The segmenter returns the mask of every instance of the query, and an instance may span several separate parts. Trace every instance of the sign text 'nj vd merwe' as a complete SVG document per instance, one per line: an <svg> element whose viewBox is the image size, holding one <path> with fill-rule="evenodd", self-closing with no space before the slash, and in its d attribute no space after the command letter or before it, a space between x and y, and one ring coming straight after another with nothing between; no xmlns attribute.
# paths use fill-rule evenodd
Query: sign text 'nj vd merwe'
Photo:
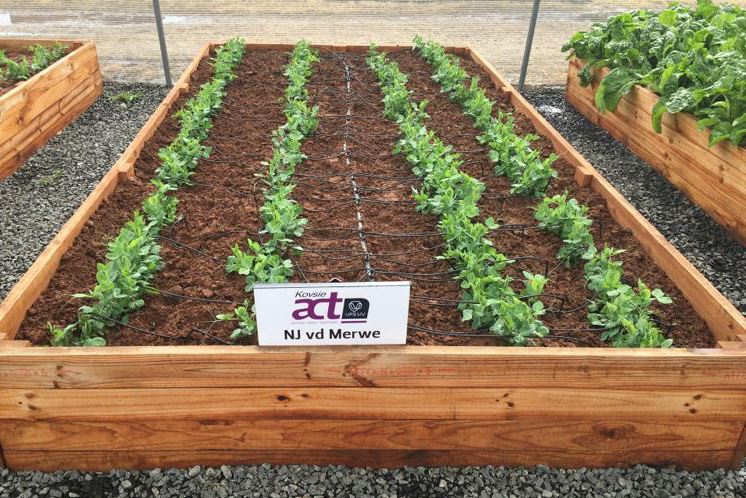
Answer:
<svg viewBox="0 0 746 498"><path fill-rule="evenodd" d="M258 345L263 346L363 345L406 344L406 337L410 288L410 282L369 282L365 283L323 283L255 284L254 291L258 332Z"/></svg>

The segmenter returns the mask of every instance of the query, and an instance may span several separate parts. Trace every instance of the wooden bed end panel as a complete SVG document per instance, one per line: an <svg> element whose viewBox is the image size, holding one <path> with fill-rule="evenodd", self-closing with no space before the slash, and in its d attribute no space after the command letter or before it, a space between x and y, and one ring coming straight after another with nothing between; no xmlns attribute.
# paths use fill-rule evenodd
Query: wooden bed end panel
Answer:
<svg viewBox="0 0 746 498"><path fill-rule="evenodd" d="M102 84L95 45L91 42L77 44L75 50L26 81L21 83L0 97L0 181L20 167L27 158L54 135L80 115L102 93Z"/></svg>
<svg viewBox="0 0 746 498"><path fill-rule="evenodd" d="M721 351L579 351L535 352L509 348L385 347L364 351L358 348L272 349L254 347L188 346L181 348L115 348L100 350L21 348L8 352L0 363L0 436L7 465L13 470L88 470L252 463L346 464L397 467L404 465L548 465L562 467L604 467L636 464L671 465L690 469L737 468L743 455L746 408L746 367L743 356Z"/></svg>

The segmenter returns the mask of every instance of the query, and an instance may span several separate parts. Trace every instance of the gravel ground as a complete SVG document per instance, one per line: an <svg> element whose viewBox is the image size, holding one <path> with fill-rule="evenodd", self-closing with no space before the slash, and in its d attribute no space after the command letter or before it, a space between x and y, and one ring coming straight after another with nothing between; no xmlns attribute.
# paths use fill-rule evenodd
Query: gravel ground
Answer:
<svg viewBox="0 0 746 498"><path fill-rule="evenodd" d="M6 470L0 471L0 498L61 497L189 497L324 498L432 498L436 497L505 498L613 498L617 497L674 498L692 497L721 498L743 498L746 494L746 470L692 473L638 466L630 469L573 470L554 470L544 467L508 469L502 467L428 468L416 467L393 470L328 466L247 466L211 468L197 467L182 470L114 471L107 473L81 473L73 471L52 473L30 472L10 473Z"/></svg>
<svg viewBox="0 0 746 498"><path fill-rule="evenodd" d="M743 313L746 314L746 249L733 239L703 211L645 162L636 156L604 130L589 122L564 99L564 86L537 86L526 88L524 95L565 138L592 164L685 256L697 267L710 282Z"/></svg>
<svg viewBox="0 0 746 498"><path fill-rule="evenodd" d="M167 88L159 85L105 82L103 93L88 110L40 149L18 170L0 183L0 301L4 298L16 282L24 273L122 153L167 93ZM141 94L140 98L125 108L108 98L124 91Z"/></svg>

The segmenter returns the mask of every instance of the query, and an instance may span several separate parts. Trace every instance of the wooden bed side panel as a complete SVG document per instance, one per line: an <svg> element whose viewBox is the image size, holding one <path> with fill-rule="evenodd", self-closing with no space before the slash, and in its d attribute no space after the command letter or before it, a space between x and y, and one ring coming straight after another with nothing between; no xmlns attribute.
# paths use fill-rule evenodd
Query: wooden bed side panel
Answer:
<svg viewBox="0 0 746 498"><path fill-rule="evenodd" d="M658 96L648 89L637 86L628 94L623 97L615 111L601 114L595 106L595 93L601 78L609 70L603 69L593 85L581 88L577 73L584 63L574 60L569 63L566 90L566 99L590 121L602 127L663 175L673 184L723 226L740 242L746 244L746 149L724 141L709 148L707 130L697 130L696 119L685 113L665 114L662 123L662 133L656 133L651 124L652 108L658 100Z"/></svg>

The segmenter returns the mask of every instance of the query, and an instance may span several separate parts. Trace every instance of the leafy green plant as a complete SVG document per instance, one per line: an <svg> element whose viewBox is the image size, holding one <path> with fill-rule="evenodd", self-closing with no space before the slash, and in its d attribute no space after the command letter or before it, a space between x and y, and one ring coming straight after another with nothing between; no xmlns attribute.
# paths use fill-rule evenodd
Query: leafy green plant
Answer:
<svg viewBox="0 0 746 498"><path fill-rule="evenodd" d="M577 200L573 198L567 200L567 192L551 197L545 197L535 210L535 218L539 223L538 227L559 236L563 239L563 245L556 256L568 268L580 262L590 246L594 244L593 238L589 230L592 222L587 216L588 208L579 204Z"/></svg>
<svg viewBox="0 0 746 498"><path fill-rule="evenodd" d="M659 289L649 290L642 281L638 280L636 291L622 282L622 264L612 258L623 251L607 247L599 252L592 245L584 256L587 261L585 268L587 285L598 297L589 304L590 312L588 316L590 323L606 329L600 339L611 341L615 347L671 347L673 340L665 338L660 329L655 326L650 309L651 304L656 301L662 304L669 304L673 301Z"/></svg>
<svg viewBox="0 0 746 498"><path fill-rule="evenodd" d="M511 193L532 197L541 196L546 190L551 179L558 175L551 166L556 159L554 154L542 160L539 151L531 149L531 143L539 137L532 135L518 136L514 130L514 120L512 115L500 112L497 119L493 117L494 102L488 98L479 85L477 77L469 79L468 73L461 67L457 57L446 53L444 47L433 41L425 42L420 36L415 36L414 43L420 54L434 69L432 77L440 86L442 92L449 94L451 99L460 104L464 112L473 119L475 127L484 133L478 137L479 142L489 146L490 157L495 166L495 174L507 176L512 182Z"/></svg>
<svg viewBox="0 0 746 498"><path fill-rule="evenodd" d="M31 74L31 67L26 57L20 57L18 61L14 60L7 56L3 50L0 50L0 75L3 79L7 79L13 81L20 81L27 80Z"/></svg>
<svg viewBox="0 0 746 498"><path fill-rule="evenodd" d="M523 344L531 339L547 336L548 330L538 318L544 313L543 304L539 300L529 305L512 290L510 277L501 273L510 261L495 249L487 237L491 229L497 228L495 221L488 218L483 224L472 220L480 213L477 204L485 186L476 179L460 171L461 158L424 125L427 115L425 111L426 102L414 103L406 86L407 78L395 62L390 62L372 44L367 62L378 78L383 95L384 115L398 124L401 134L394 151L404 156L411 165L413 173L422 180L422 187L413 193L419 210L437 215L439 219L438 225L447 248L439 259L448 260L458 273L456 277L463 291L459 307L464 321L471 321L473 328L487 328L510 344Z"/></svg>
<svg viewBox="0 0 746 498"><path fill-rule="evenodd" d="M247 299L245 300L243 305L238 307L227 313L215 315L218 321L235 321L237 324L230 337L233 340L252 335L256 330L256 321L255 319L256 309L255 305L250 307Z"/></svg>
<svg viewBox="0 0 746 498"><path fill-rule="evenodd" d="M264 222L264 228L259 232L268 238L263 244L247 239L248 252L235 245L226 263L226 272L242 274L246 283L245 290L250 293L255 283L274 283L285 282L293 273L292 261L289 257L290 253L300 251L291 244L303 234L307 219L302 217L302 206L290 197L295 185L291 182L295 169L306 157L300 152L302 141L316 129L318 107L309 107L306 84L312 72L312 64L320 59L305 40L295 44L290 63L286 67L284 73L289 82L285 90L285 123L273 133L273 152L271 160L261 163L267 167L267 173L259 175L266 187L263 192L264 202L259 211ZM217 320L238 320L240 325L234 331L231 338L235 340L252 334L255 330L254 308L249 311L246 304L234 309L231 313L218 315Z"/></svg>
<svg viewBox="0 0 746 498"><path fill-rule="evenodd" d="M58 43L49 47L48 47L37 44L29 47L32 55L30 66L32 72L39 72L66 55L68 47Z"/></svg>
<svg viewBox="0 0 746 498"><path fill-rule="evenodd" d="M39 45L34 45L27 48L31 53L30 58L26 56L19 56L18 60L14 60L7 56L3 50L0 50L0 78L4 78L13 81L21 81L29 79L32 75L44 69L64 56L67 52L68 47L60 44L49 47Z"/></svg>
<svg viewBox="0 0 746 498"><path fill-rule="evenodd" d="M534 274L527 271L523 271L524 281L524 288L520 295L521 298L528 298L530 302L536 302L537 299L543 292L548 280L546 276L539 274Z"/></svg>
<svg viewBox="0 0 746 498"><path fill-rule="evenodd" d="M178 199L170 194L187 183L200 158L209 155L210 149L201 145L211 126L211 118L221 106L225 87L231 75L225 68L234 68L243 58L244 42L240 39L232 39L216 50L217 54L213 79L202 85L196 96L189 99L176 115L182 124L179 133L173 142L159 151L161 163L152 182L156 190L142 203L142 212L137 210L108 247L106 262L98 265L95 287L86 293L75 294L74 297L90 300L92 304L80 306L76 323L62 327L48 323L52 345L105 346L106 329L118 322L127 323L129 313L145 306L143 295L155 292L149 283L163 265L157 238L163 227L177 220Z"/></svg>
<svg viewBox="0 0 746 498"><path fill-rule="evenodd" d="M246 283L245 292L252 292L254 283L278 283L285 282L293 273L291 260L285 259L271 246L263 246L257 242L250 239L247 241L249 250L245 252L237 245L232 247L232 255L227 258L226 273L237 273L245 276Z"/></svg>
<svg viewBox="0 0 746 498"><path fill-rule="evenodd" d="M595 23L588 32L577 32L561 49L569 52L568 58L577 57L586 62L579 74L581 86L587 86L594 81L600 68L607 67L612 70L602 79L596 93L596 104L600 111L614 111L622 97L637 84L649 87L661 97L652 110L652 126L657 132L661 132L661 118L666 113L688 112L698 118L699 127L709 127L709 145L727 140L736 145L743 144L746 136L746 10L732 5L715 6L711 0L698 0L695 9L675 2L660 13L645 9L630 11L611 17L605 23Z"/></svg>
<svg viewBox="0 0 746 498"><path fill-rule="evenodd" d="M132 104L141 99L144 93L137 91L139 92L122 91L113 96L109 96L109 100L114 103L117 103L122 109L126 109Z"/></svg>

